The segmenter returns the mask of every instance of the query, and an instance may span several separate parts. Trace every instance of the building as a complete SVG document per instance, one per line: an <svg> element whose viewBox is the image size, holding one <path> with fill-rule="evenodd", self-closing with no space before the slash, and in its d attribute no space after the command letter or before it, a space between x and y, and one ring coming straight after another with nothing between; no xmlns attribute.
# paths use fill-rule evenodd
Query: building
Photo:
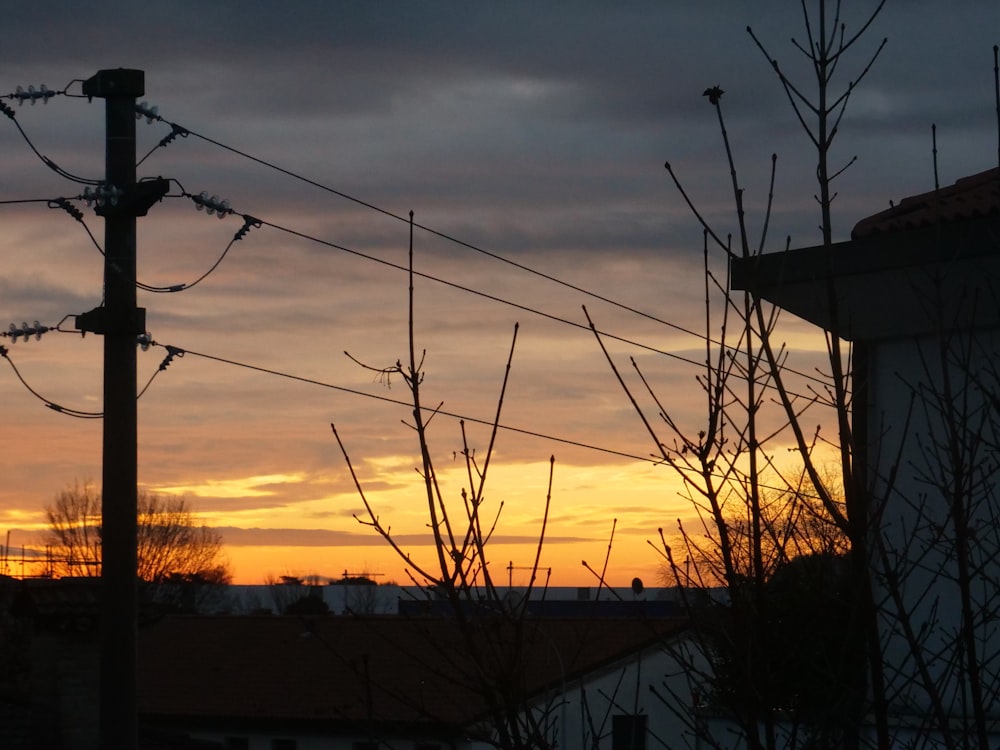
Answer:
<svg viewBox="0 0 1000 750"><path fill-rule="evenodd" d="M496 724L489 704L511 689L521 698L521 720L528 716L553 746L632 750L663 745L646 744L648 736L666 737L680 746L684 725L647 687L668 673L662 641L680 636L684 622L679 619L599 618L528 618L519 620L499 616L474 618L463 624L451 617L223 616L168 616L140 631L140 721L150 735L196 740L229 750L367 750L371 747L426 750L487 748Z"/></svg>
<svg viewBox="0 0 1000 750"><path fill-rule="evenodd" d="M643 612L634 600L616 614L605 600L595 612L573 615L475 607L459 618L438 613L378 615L218 615L166 614L160 606L141 610L138 633L139 747L143 750L328 750L484 748L498 724L511 720L553 746L630 750L659 746L651 738L679 738L690 729L678 717L690 715L691 690L677 669L668 645L684 641L686 619ZM6 658L0 686L0 746L7 750L96 750L98 744L100 580L94 579L7 581L0 591L4 596L3 644L23 659ZM648 685L672 674L665 699L652 694Z"/></svg>
<svg viewBox="0 0 1000 750"><path fill-rule="evenodd" d="M912 197L855 225L851 241L754 257L733 262L733 288L746 290L852 343L852 448L855 466L867 483L868 560L882 651L884 688L892 741L900 746L918 738L925 746L1000 746L1000 541L998 537L1000 453L1000 170L993 169L958 181L955 185Z"/></svg>

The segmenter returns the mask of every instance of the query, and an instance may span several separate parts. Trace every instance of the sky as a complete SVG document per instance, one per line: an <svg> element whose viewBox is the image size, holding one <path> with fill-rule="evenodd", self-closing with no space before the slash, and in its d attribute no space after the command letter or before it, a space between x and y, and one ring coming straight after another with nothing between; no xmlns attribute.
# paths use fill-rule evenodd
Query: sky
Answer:
<svg viewBox="0 0 1000 750"><path fill-rule="evenodd" d="M406 583L404 567L382 538L356 519L366 513L330 425L335 424L366 496L405 550L426 561L427 517L405 384L373 371L408 359L408 213L415 215L413 333L423 360L422 401L442 408L429 427L431 449L447 502L459 502L465 471L460 416L478 460L485 456L516 328L516 339L486 491L489 508L503 507L490 555L494 575L522 584L539 535L552 456L555 468L542 562L554 585L592 585L605 560L611 585L659 578L658 533L693 514L675 474L648 458L655 448L587 328L585 305L620 367L633 355L672 415L694 433L705 418L699 386L704 279L701 229L664 167L668 161L699 211L722 237L736 228L729 171L715 112L701 92L718 84L753 236L760 236L772 154L777 156L774 202L764 251L818 244L814 154L767 59L747 32L747 25L798 86L811 91L808 67L792 41L806 38L798 2L284 2L164 2L18 3L5 9L5 42L0 48L0 97L32 84L72 94L97 70L121 67L145 70L145 97L165 122L137 122L138 175L171 179L171 195L138 222L138 280L155 287L193 282L211 268L243 224L240 216L208 217L181 193L219 195L239 214L261 219L204 280L177 294L138 293L155 346L139 354L139 462L140 489L186 496L201 521L220 530L237 583L260 583L272 576L365 574ZM998 163L993 45L1000 42L1000 6L989 0L890 2L837 70L837 90L859 73L885 37L886 46L848 105L832 155L835 166L858 159L835 183L834 238L847 239L854 223L906 196L933 190L932 124L937 128L937 171L942 186ZM73 419L35 397L84 413L102 410L102 349L99 337L52 331L37 341L0 339L9 356L0 366L1 534L9 533L8 572L21 573L21 547L38 543L46 504L73 483L101 482L101 419ZM103 260L81 223L41 199L69 198L84 212L84 223L102 245L104 221L78 200L83 188L46 167L8 118L1 118L0 328L35 321L73 331L73 317L101 304ZM6 102L36 150L73 176L103 178L103 103L56 95L43 107ZM809 367L823 341L816 331L790 318L782 330L797 361ZM844 3L848 34L858 28L875 3ZM171 122L191 132L159 149ZM159 371L169 345L187 352Z"/></svg>

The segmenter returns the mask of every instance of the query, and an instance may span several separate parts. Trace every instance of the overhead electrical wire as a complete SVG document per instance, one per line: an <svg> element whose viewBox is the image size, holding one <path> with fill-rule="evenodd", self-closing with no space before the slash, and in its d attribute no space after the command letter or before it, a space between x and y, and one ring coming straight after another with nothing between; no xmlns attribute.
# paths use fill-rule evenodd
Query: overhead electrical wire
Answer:
<svg viewBox="0 0 1000 750"><path fill-rule="evenodd" d="M593 332L588 325L574 321L515 302L423 272L412 270L414 276L436 282L454 289L496 302L563 324L587 331ZM261 224L303 239L405 272L411 271L405 266L380 258L274 223L260 219ZM599 330L595 331L602 336L681 361L693 365L704 366L704 364L675 353L610 333Z"/></svg>
<svg viewBox="0 0 1000 750"><path fill-rule="evenodd" d="M246 363L223 357L161 344L146 336L139 341L144 351L154 346L166 349L167 354L157 369L138 393L136 399L142 398L159 374L167 369L174 359L189 355L207 360L264 374L329 389L348 394L412 409L412 402L362 391L257 365ZM496 422L496 427L503 431L614 456L661 466L665 463L663 458L652 454L640 455ZM29 385L9 356L9 349L0 345L0 357L5 358L18 379L28 391L50 409L64 415L81 419L102 419L105 413L82 411L60 405L41 395ZM429 414L444 416L464 422L493 427L494 421L459 414L439 408L420 407ZM693 470L674 463L674 468L684 473ZM764 488L780 491L783 488L760 485ZM60 330L57 326L46 330Z"/></svg>
<svg viewBox="0 0 1000 750"><path fill-rule="evenodd" d="M224 357L162 344L149 339L148 346L162 346L168 350L168 355L158 372L163 371L173 358L187 355L280 378L325 388L347 394L407 408L413 410L414 402L370 393L258 365L251 364ZM500 429L504 431L579 448L659 466L667 463L662 456L648 454L644 456L606 447L495 422L491 420L463 415L436 407L421 406L422 410L431 415L439 415L466 422ZM701 474L694 470L675 463L672 467L683 473ZM788 489L775 486L759 485L765 489L784 491ZM721 474L713 473L716 478L723 478Z"/></svg>
<svg viewBox="0 0 1000 750"><path fill-rule="evenodd" d="M71 417L83 419L100 419L104 416L103 412L94 412L84 411L62 406L42 395L29 384L9 356L9 350L5 346L0 346L0 357L7 361L17 378L28 392L49 408L57 412Z"/></svg>
<svg viewBox="0 0 1000 750"><path fill-rule="evenodd" d="M405 272L409 271L407 267L279 224L236 212L227 205L223 208L218 204L212 204L202 196L196 196L181 189L181 197L192 199L201 207L209 204L209 210L217 212L220 218L233 213L244 220L244 225L235 234L213 265L192 282L165 286L155 286L136 281L136 287L152 293L171 293L187 290L204 280L218 268L236 242L244 237L251 228L263 226L373 262ZM414 275L458 290L588 332L593 331L588 325L552 314L423 272L413 271ZM672 352L605 331L596 330L599 335L689 364L703 367L702 363ZM83 214L64 198L47 201L50 208L62 208L82 225L94 245L103 256L104 251L83 219Z"/></svg>
<svg viewBox="0 0 1000 750"><path fill-rule="evenodd" d="M149 122L158 121L171 126L172 132L145 155L144 160L156 150L170 142L178 135L191 136L291 178L408 225L411 219L285 168L274 163L167 120L158 114L155 107L149 107L144 103L137 107L137 112ZM447 241L574 291L689 335L704 339L704 335L677 324L637 309L523 264L431 227L414 221L413 227Z"/></svg>
<svg viewBox="0 0 1000 750"><path fill-rule="evenodd" d="M215 355L169 346L165 347L176 356L188 355L272 376L338 391L347 394L413 409L413 402L362 391L257 365L247 363ZM510 432L604 453L630 459L655 463L662 463L662 459L655 459L650 456L641 456L618 450L598 446L566 438L562 438L522 428L499 424L498 428ZM467 416L437 408L421 407L426 412L481 425L493 426L494 422L490 420ZM151 341L150 346L164 346L160 342Z"/></svg>
<svg viewBox="0 0 1000 750"><path fill-rule="evenodd" d="M47 201L48 208L59 208L63 210L67 213L82 226L94 246L102 256L105 254L103 248L98 241L84 219L82 211L71 204L67 198L59 198Z"/></svg>
<svg viewBox="0 0 1000 750"><path fill-rule="evenodd" d="M241 215L244 220L244 226L235 233L233 237L213 264L205 271L191 282L175 284L168 286L155 286L136 280L136 287L151 293L170 293L187 290L195 286L204 280L216 270L225 258L234 244L245 236L252 228L260 226L260 222L250 215ZM105 256L105 251L89 227L84 218L83 212L70 203L70 199L62 197L54 199L28 199L0 201L0 205L18 203L46 203L49 208L57 208L62 209L81 225L99 254ZM169 197L187 197L197 200L197 197L183 191L181 195ZM77 196L77 200L87 200L87 196Z"/></svg>
<svg viewBox="0 0 1000 750"><path fill-rule="evenodd" d="M28 204L29 203L51 203L53 199L45 198L32 198L30 199L12 199L0 200L0 205Z"/></svg>
<svg viewBox="0 0 1000 750"><path fill-rule="evenodd" d="M238 216L244 220L243 227L237 231L213 264L192 282L163 286L155 286L137 281L136 287L152 293L171 293L188 290L207 278L218 268L236 242L243 238L251 229L266 226L299 238L404 272L411 271L407 267L282 225L237 212L229 206L227 201L220 202L216 196L208 198L204 192L196 196L181 188L181 193L171 197L186 197L211 214L216 213L221 219L230 214ZM704 363L676 353L595 328L583 323L565 318L427 273L414 270L413 275L431 281L559 323L589 332L691 365L704 367ZM84 220L81 212L70 204L66 198L48 200L49 207L63 209L82 225L96 248L103 255L103 250ZM820 378L787 368L790 372L816 382L823 382Z"/></svg>
<svg viewBox="0 0 1000 750"><path fill-rule="evenodd" d="M144 102L137 106L137 117L144 117L149 123L160 122L171 126L171 133L166 136L143 157L143 161L159 148L167 145L179 135L185 137L191 136L284 175L360 206L407 224L447 241L576 292L691 336L716 346L726 346L738 353L742 352L711 337L633 307L526 265L401 215L266 160L170 121L159 115L157 109ZM704 366L704 362L697 362L657 348L646 346L617 336L601 333L603 335L690 363ZM497 297L435 278L434 280L516 307L520 306ZM379 262L383 261L304 234L299 236ZM588 326L527 308L521 308L572 326L590 330ZM826 384L820 377L785 367L788 372L817 383ZM291 230L271 225L294 234Z"/></svg>
<svg viewBox="0 0 1000 750"><path fill-rule="evenodd" d="M136 396L137 400L145 394L159 374L165 371L174 360L189 355L210 361L284 379L324 388L355 396L412 409L413 402L366 392L258 365L251 364L220 356L162 344L154 340L148 334L140 337L137 342L145 352L152 347L163 347L166 351L165 357ZM429 414L443 416L469 423L498 428L503 431L614 456L657 465L665 464L663 457L651 454L641 455L505 424L445 410L439 407L420 407ZM9 348L0 345L0 357L6 360L18 379L28 392L49 408L58 413L78 419L102 419L105 413L85 411L63 406L42 395L28 383L9 356ZM44 332L64 330L59 326L37 326L10 333L0 331L0 335L13 337L35 335L39 339ZM689 470L675 464L674 468L684 472Z"/></svg>
<svg viewBox="0 0 1000 750"><path fill-rule="evenodd" d="M701 368L705 367L705 362L692 359L671 351L659 348L595 328L589 325L558 316L475 289L423 272L412 270L414 276L436 282L454 289L509 306L553 321L673 359L680 362ZM343 252L405 272L412 272L405 266L383 259L261 219L260 224ZM820 378L799 372L790 368L785 368L790 372L815 382L824 383ZM812 398L789 390L789 395L799 398Z"/></svg>
<svg viewBox="0 0 1000 750"><path fill-rule="evenodd" d="M250 228L266 226L281 232L405 272L409 270L405 266L358 251L281 225L227 209L227 213L234 213L244 219L244 225L233 237L213 265L192 282L167 286L154 286L136 281L137 288L154 293L169 293L187 290L201 282L217 269L236 242L244 237ZM414 275L455 289L518 309L544 318L590 332L591 328L587 325L558 316L423 272L413 271ZM598 330L597 333L610 339L618 341L690 364L701 366L701 363L678 354L607 332ZM82 213L70 204L66 198L47 200L49 207L63 209L82 225L94 245L103 256L104 251L85 222ZM195 199L199 198L185 192L182 196Z"/></svg>
<svg viewBox="0 0 1000 750"><path fill-rule="evenodd" d="M231 213L244 219L244 226L237 231L213 265L193 281L167 286L155 286L136 281L137 288L153 293L170 293L188 290L208 277L218 268L236 242L244 237L251 228L264 226L373 262L405 272L411 271L405 266L383 259L271 222L238 212L219 203L216 196L206 200L204 192L199 196L195 196L181 189L181 194L171 197L185 197L194 201L201 208L207 206L210 214L215 211L221 219ZM427 273L413 270L413 275L422 278L559 323L566 325L698 367L704 367L704 363L673 352L646 344L571 320ZM81 224L96 248L104 256L104 251L85 222L82 213L64 198L54 199L32 199L26 202L46 202L50 208L62 208ZM819 378L788 370L814 381L822 382ZM803 398L807 397L790 390L790 395Z"/></svg>
<svg viewBox="0 0 1000 750"><path fill-rule="evenodd" d="M191 283L159 287L137 282L137 286L145 291L163 293L189 289L204 280L217 269L236 241L242 238L250 228L264 225L285 233L403 271L409 271L406 267L275 223L257 219L246 214L236 214L244 218L244 227L238 231L212 266ZM413 227L564 287L703 340L703 335L532 268L427 226L414 222ZM585 324L570 320L429 274L413 271L414 275L560 323L590 332L703 368L703 363L678 354L606 332L593 329ZM173 123L168 123L172 131L142 158L142 162L159 148L164 147L178 137L193 136L305 183L400 221L412 221L392 212ZM63 209L83 226L91 241L102 255L104 251L83 219L83 214L64 198L54 199L31 199L0 201L4 204L46 202L49 207ZM15 118L13 110L0 101L0 108L13 122L32 151L48 166L65 178L85 185L100 185L102 181L82 179L63 170L39 152ZM59 406L41 396L26 383L4 349L3 355L27 389L54 410L84 418L99 418L101 413L84 412ZM136 110L149 121L167 122L144 104ZM176 350L153 375L139 394L145 393L156 376L180 350ZM182 196L194 199L200 209L206 205L205 194L193 196L182 189ZM612 453L619 452L558 438L550 439ZM219 219L232 212L225 203L225 210L218 210ZM504 428L530 435L546 436L514 428ZM47 91L44 101L55 93ZM621 453L632 458L642 458ZM814 376L804 375L815 381ZM392 399L384 400L402 403Z"/></svg>
<svg viewBox="0 0 1000 750"><path fill-rule="evenodd" d="M179 136L184 137L192 136L304 183L399 221L410 222L410 219L287 169L167 120L158 114L157 109L144 102L136 106L137 116L150 122L162 122L171 126L171 133L166 136L143 157L139 164L158 149L166 146ZM450 242L582 294L704 341L705 335L568 282L420 223L413 222L414 227ZM584 330L592 330L587 325L556 316L429 275L419 274L424 277L485 298L520 309ZM266 223L273 228L371 260L405 270L403 267L273 223L259 221L247 215L242 215L246 223L242 231L243 235L251 227ZM238 232L213 265L193 282L166 286L154 286L137 281L137 287L152 293L171 293L189 289L202 281L217 269L235 242L244 236ZM0 108L10 117L29 146L43 162L68 179L88 185L101 185L100 180L84 180L60 169L36 149L15 118L13 110L0 101ZM655 347L602 331L595 331L601 335L691 364L701 367L704 363ZM103 250L84 221L66 203L65 198L54 202L66 210L83 225L95 246L103 255ZM64 90L34 95L38 98L62 94L68 95L66 89L76 81L72 81ZM790 370L794 374L822 383L813 375ZM722 344L709 337L710 343L718 346ZM17 93L6 97L15 98ZM22 98L31 98L26 93Z"/></svg>
<svg viewBox="0 0 1000 750"><path fill-rule="evenodd" d="M104 417L104 412L85 411L61 405L44 396L29 384L10 357L8 348L0 345L0 357L6 360L18 379L28 392L52 410L71 417L85 419L99 419ZM62 328L62 323L73 315L66 315L57 326L42 326L36 320L32 327L25 323L19 329L12 323L9 331L0 331L0 336L12 339L15 344L19 337L25 341L33 337L38 341L45 334L53 331L79 333L79 331L68 331ZM166 346L167 354L156 371L151 375L142 389L137 392L136 399L140 399L148 390L159 373L167 369L175 357L183 357L183 351L171 346ZM138 343L145 352L153 342L147 334L139 337Z"/></svg>
<svg viewBox="0 0 1000 750"><path fill-rule="evenodd" d="M157 370L150 376L143 388L138 391L136 398L142 398L159 374L167 369L175 358L182 358L188 354L208 360L286 379L322 387L353 395L411 408L411 402L366 392L231 359L156 342L148 334L138 338L137 344L145 351L154 346L163 347L167 353ZM63 406L42 395L28 383L10 357L8 348L0 345L0 356L6 360L18 379L28 392L49 408L64 415L84 419L102 419L105 413L84 411ZM499 428L506 431L631 459L656 463L660 462L649 456L640 456L617 450L525 429L501 424ZM18 338L28 339L32 337L40 339L42 335L50 331L62 331L61 326L65 316L58 326L42 326L36 322L33 326L24 325L20 330L12 324L10 331L0 332L0 336L10 337L16 342ZM425 408L427 411L472 423L493 426L491 421L479 418L466 416L440 409Z"/></svg>
<svg viewBox="0 0 1000 750"><path fill-rule="evenodd" d="M198 139L314 187L401 222L412 223L413 227L543 279L704 341L706 336L683 326L663 319L500 255L444 232L425 225L293 171L170 121L159 115L156 107L143 103L136 106L137 118L145 118L148 123L161 122L170 126L172 130L137 163L142 163L155 151L166 146L178 137L194 136ZM424 275L429 279L581 329L591 330L589 326L552 315L435 277ZM233 245L242 235L238 232L213 265L192 283L164 286L154 286L136 282L139 288L154 293L170 293L189 289L202 281L217 269ZM9 116L31 149L48 166L67 179L83 184L100 185L102 181L80 178L62 170L38 151L16 120L12 109L0 102L0 109ZM402 267L344 247L268 222L271 227L371 260L398 268ZM688 363L704 367L703 363L664 350L601 331L596 331L601 335ZM18 98L22 101L40 98L45 102L53 95L81 96L68 93L68 88L80 79L74 79L62 91L54 92L42 87L41 91L33 94L29 92L9 94L5 98ZM787 368L792 373L813 381L824 382L815 376ZM103 251L86 224L79 219L98 250ZM259 226L261 222L242 214L245 220L255 222L241 230L244 234L251 226ZM710 344L722 346L721 342L708 337ZM65 205L61 206L74 215Z"/></svg>
<svg viewBox="0 0 1000 750"><path fill-rule="evenodd" d="M317 386L347 394L413 409L413 404L408 401L370 393L249 363L160 343L145 335L138 340L144 351L152 347L163 347L166 351L166 355L157 369L138 393L136 399L142 398L159 374L167 369L175 358L182 358L187 355L280 378ZM510 432L635 460L657 463L651 456L643 456L512 426L500 424L499 428ZM49 408L59 413L78 418L93 419L103 418L104 412L87 412L63 406L42 395L28 383L9 356L9 348L0 345L0 356L7 361L17 378L28 392ZM471 423L492 426L492 421L463 415L438 408L423 407L426 411ZM44 327L42 333L52 330L59 330L58 327ZM19 332L15 335L26 335Z"/></svg>
<svg viewBox="0 0 1000 750"><path fill-rule="evenodd" d="M7 104L0 102L0 111L11 120L32 152L48 167L62 177L70 181L86 185L99 185L101 181L77 176L61 168L53 161L40 152L17 120L15 111ZM42 98L43 102L47 103L49 97L66 92L54 92L47 89L43 86L41 92L19 92L5 95L1 98L18 99L23 102L26 98L30 98L32 105L37 98ZM33 99L32 94L38 94Z"/></svg>

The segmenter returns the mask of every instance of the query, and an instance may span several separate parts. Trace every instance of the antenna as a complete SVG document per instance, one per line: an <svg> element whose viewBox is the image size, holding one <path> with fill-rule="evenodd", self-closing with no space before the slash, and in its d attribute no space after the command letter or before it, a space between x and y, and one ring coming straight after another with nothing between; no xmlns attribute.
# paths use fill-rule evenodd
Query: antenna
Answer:
<svg viewBox="0 0 1000 750"><path fill-rule="evenodd" d="M993 45L994 61L994 71L995 93L997 124L997 136L998 140L997 149L997 159L998 167L1000 167L1000 64L998 64L998 45Z"/></svg>
<svg viewBox="0 0 1000 750"><path fill-rule="evenodd" d="M934 188L935 192L939 190L938 165L938 161L937 159L938 153L936 139L936 125L932 123L931 130L932 128L932 151L934 180Z"/></svg>
<svg viewBox="0 0 1000 750"><path fill-rule="evenodd" d="M513 571L517 570L532 571L546 571L551 576L552 569L551 567L547 568L537 568L537 566L514 566L513 561L510 561L507 567L508 577L508 587L513 588ZM535 579L532 576L532 581Z"/></svg>

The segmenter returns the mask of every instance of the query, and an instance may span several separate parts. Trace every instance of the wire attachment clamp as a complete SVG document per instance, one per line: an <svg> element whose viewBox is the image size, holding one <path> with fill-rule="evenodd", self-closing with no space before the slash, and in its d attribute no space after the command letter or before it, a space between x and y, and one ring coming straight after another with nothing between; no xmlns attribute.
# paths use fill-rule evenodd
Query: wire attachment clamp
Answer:
<svg viewBox="0 0 1000 750"><path fill-rule="evenodd" d="M132 216L145 216L153 205L163 199L169 191L169 179L158 177L137 182L130 190L126 191L117 186L102 183L92 188L86 187L81 197L88 207L94 204L96 213L101 216L120 214Z"/></svg>

